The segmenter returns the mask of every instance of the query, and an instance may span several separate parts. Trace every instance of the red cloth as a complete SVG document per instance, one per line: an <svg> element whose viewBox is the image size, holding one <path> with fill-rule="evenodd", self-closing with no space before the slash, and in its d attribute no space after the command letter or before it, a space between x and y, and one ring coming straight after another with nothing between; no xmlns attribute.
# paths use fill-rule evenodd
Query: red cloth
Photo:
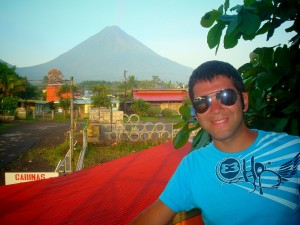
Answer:
<svg viewBox="0 0 300 225"><path fill-rule="evenodd" d="M188 152L191 146L190 142L179 150L175 150L171 142L170 142L106 163L64 176L43 180L4 186L0 186L0 224L88 224L117 225L128 224L136 215L155 201L162 191L181 160Z"/></svg>

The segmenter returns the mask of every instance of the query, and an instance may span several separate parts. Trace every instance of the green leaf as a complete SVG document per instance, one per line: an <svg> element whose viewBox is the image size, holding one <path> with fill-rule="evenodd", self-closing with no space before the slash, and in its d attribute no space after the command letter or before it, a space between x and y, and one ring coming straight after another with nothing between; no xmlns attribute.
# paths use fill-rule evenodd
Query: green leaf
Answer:
<svg viewBox="0 0 300 225"><path fill-rule="evenodd" d="M245 6L249 6L255 3L257 1L255 0L244 0L244 2Z"/></svg>
<svg viewBox="0 0 300 225"><path fill-rule="evenodd" d="M287 128L290 134L299 136L299 131L300 127L298 127L298 124L300 124L299 122L300 122L298 118L292 118L294 119L290 119L289 124L288 122Z"/></svg>
<svg viewBox="0 0 300 225"><path fill-rule="evenodd" d="M239 12L242 8L242 6L241 5L237 5L233 7L229 10L232 11L234 11Z"/></svg>
<svg viewBox="0 0 300 225"><path fill-rule="evenodd" d="M263 67L268 68L274 67L273 66L273 58L274 52L273 48L271 48L265 47L267 48L263 48L263 52L262 63Z"/></svg>
<svg viewBox="0 0 300 225"><path fill-rule="evenodd" d="M207 42L210 49L211 49L217 46L220 42L221 36L222 36L222 32L225 27L226 26L222 23L216 23L209 31L207 37Z"/></svg>
<svg viewBox="0 0 300 225"><path fill-rule="evenodd" d="M271 88L280 81L280 73L277 77L277 74L275 73L262 72L257 75L257 87L261 89L267 90L267 89Z"/></svg>
<svg viewBox="0 0 300 225"><path fill-rule="evenodd" d="M187 105L183 105L179 108L179 112L182 116L182 119L186 122L188 122L190 120L191 116L191 114L190 107L186 106Z"/></svg>
<svg viewBox="0 0 300 225"><path fill-rule="evenodd" d="M289 4L291 5L287 4L281 4L277 13L277 16L281 18L282 20L287 21L291 19L289 18L295 18L299 15L297 15L298 13L298 9L294 6L296 5ZM299 3L295 3L298 5L299 5Z"/></svg>
<svg viewBox="0 0 300 225"><path fill-rule="evenodd" d="M289 120L289 118L282 118L278 120L275 125L274 131L280 132L284 131L284 129L286 126Z"/></svg>
<svg viewBox="0 0 300 225"><path fill-rule="evenodd" d="M250 78L246 78L242 79L244 80L244 83L246 90L252 90L254 87L254 85L253 85L256 80L256 77L248 77Z"/></svg>
<svg viewBox="0 0 300 225"><path fill-rule="evenodd" d="M277 65L284 68L284 69L289 70L292 66L290 58L297 58L297 55L295 55L289 50L285 44L283 47L280 47L276 48L274 55L274 60Z"/></svg>
<svg viewBox="0 0 300 225"><path fill-rule="evenodd" d="M218 8L218 12L220 13L221 16L223 13L223 5L222 5Z"/></svg>
<svg viewBox="0 0 300 225"><path fill-rule="evenodd" d="M264 24L256 33L256 35L266 34L265 33L269 30L271 26L270 22L268 22Z"/></svg>
<svg viewBox="0 0 300 225"><path fill-rule="evenodd" d="M260 129L272 131L277 132L281 132L285 131L289 121L289 118L277 118L271 117L273 118L267 117L255 117L252 121L251 127L255 127L256 129Z"/></svg>
<svg viewBox="0 0 300 225"><path fill-rule="evenodd" d="M200 149L198 148L204 147L211 142L211 138L209 134L203 129L201 129L193 139L192 146L191 152L192 151L196 149Z"/></svg>
<svg viewBox="0 0 300 225"><path fill-rule="evenodd" d="M258 55L263 55L263 50L264 52L263 48L257 48L252 52Z"/></svg>
<svg viewBox="0 0 300 225"><path fill-rule="evenodd" d="M234 35L225 35L224 38L224 47L225 49L229 49L235 47L238 43L238 37L237 37Z"/></svg>
<svg viewBox="0 0 300 225"><path fill-rule="evenodd" d="M255 34L249 35L244 34L242 35L244 40L249 41L253 40L256 36Z"/></svg>
<svg viewBox="0 0 300 225"><path fill-rule="evenodd" d="M226 13L229 7L229 0L225 0L224 6L224 10Z"/></svg>
<svg viewBox="0 0 300 225"><path fill-rule="evenodd" d="M249 56L251 64L255 67L259 65L260 61L259 54L258 54L253 51L253 52L250 53Z"/></svg>
<svg viewBox="0 0 300 225"><path fill-rule="evenodd" d="M284 131L284 129L286 126L289 120L288 116L287 118L269 118L268 121L271 125L273 128L272 130L276 132L280 132Z"/></svg>
<svg viewBox="0 0 300 225"><path fill-rule="evenodd" d="M282 111L284 114L289 114L293 113L300 112L300 100L298 99L293 102L286 108Z"/></svg>
<svg viewBox="0 0 300 225"><path fill-rule="evenodd" d="M206 13L201 19L200 23L202 27L208 28L212 26L215 21L217 21L220 15L220 12L216 10L212 10L212 11Z"/></svg>
<svg viewBox="0 0 300 225"><path fill-rule="evenodd" d="M254 53L259 55L259 60L263 67L268 69L272 67L273 67L274 51L272 47L266 47L262 48L256 48L254 51Z"/></svg>
<svg viewBox="0 0 300 225"><path fill-rule="evenodd" d="M236 29L238 25L237 18L237 17L235 14L234 16L222 15L221 17L220 15L220 20L226 23L227 21L228 25L226 32L226 35L230 35L235 31L236 33Z"/></svg>
<svg viewBox="0 0 300 225"><path fill-rule="evenodd" d="M188 123L189 133L190 133L195 130L196 130L200 127L200 123L199 125L198 121L192 123Z"/></svg>
<svg viewBox="0 0 300 225"><path fill-rule="evenodd" d="M178 129L183 127L186 123L186 122L182 120L176 124L173 125L173 129Z"/></svg>
<svg viewBox="0 0 300 225"><path fill-rule="evenodd" d="M250 108L253 108L258 114L260 110L261 110L267 106L267 104L265 100L265 96L264 91L259 89L255 89L249 93L249 98Z"/></svg>
<svg viewBox="0 0 300 225"><path fill-rule="evenodd" d="M173 141L173 145L175 149L178 149L182 147L186 144L188 140L190 135L189 131L188 124L184 124L186 125L178 132Z"/></svg>
<svg viewBox="0 0 300 225"><path fill-rule="evenodd" d="M225 15L220 15L219 17L220 21L224 22L229 24L230 23L237 20L237 15L231 15L223 14Z"/></svg>
<svg viewBox="0 0 300 225"><path fill-rule="evenodd" d="M260 17L255 14L250 12L244 8L242 8L239 13L237 21L239 25L238 26L239 31L246 35L250 35L248 36L255 34L258 29L259 29L261 22Z"/></svg>
<svg viewBox="0 0 300 225"><path fill-rule="evenodd" d="M273 18L271 24L271 25L268 31L267 36L267 41L272 37L274 33L276 28L278 28L284 21L285 23L285 21L275 18Z"/></svg>

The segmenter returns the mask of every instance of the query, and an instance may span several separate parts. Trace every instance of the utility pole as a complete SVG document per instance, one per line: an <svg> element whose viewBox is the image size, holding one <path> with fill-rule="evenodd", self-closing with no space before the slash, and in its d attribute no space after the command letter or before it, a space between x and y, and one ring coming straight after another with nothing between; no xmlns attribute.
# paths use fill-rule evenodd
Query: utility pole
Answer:
<svg viewBox="0 0 300 225"><path fill-rule="evenodd" d="M73 159L74 145L74 102L73 85L73 77L71 77L70 82L70 121L71 119L70 128L70 172L72 172L72 163Z"/></svg>
<svg viewBox="0 0 300 225"><path fill-rule="evenodd" d="M126 94L127 89L126 91L127 87L127 82L126 84L127 81L126 76L126 72L128 71L124 70L124 76L125 88L124 103L124 112L126 115L126 100L127 92Z"/></svg>
<svg viewBox="0 0 300 225"><path fill-rule="evenodd" d="M25 76L24 84L25 88L25 105L24 103L25 111L25 119L27 120L28 119L29 109L28 111L27 96L27 77Z"/></svg>

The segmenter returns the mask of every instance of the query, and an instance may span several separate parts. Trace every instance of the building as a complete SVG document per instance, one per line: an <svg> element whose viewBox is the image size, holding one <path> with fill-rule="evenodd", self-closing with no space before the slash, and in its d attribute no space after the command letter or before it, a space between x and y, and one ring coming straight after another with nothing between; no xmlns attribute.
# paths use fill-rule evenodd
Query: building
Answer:
<svg viewBox="0 0 300 225"><path fill-rule="evenodd" d="M62 85L63 84L57 83L59 84L48 84L46 88L46 101L49 102L53 101L54 102L58 100L59 100L59 96L58 98L57 93L58 92ZM70 98L70 93L66 93L61 95L63 96L61 97L66 98Z"/></svg>
<svg viewBox="0 0 300 225"><path fill-rule="evenodd" d="M74 108L76 109L76 113L78 113L78 117L81 118L87 118L89 117L89 113L91 106L92 108L91 100L92 99L88 98L83 97L81 98L74 99Z"/></svg>
<svg viewBox="0 0 300 225"><path fill-rule="evenodd" d="M136 99L141 99L145 101L150 103L153 106L160 106L161 110L166 108L171 109L177 111L179 111L179 109L186 100L188 100L188 89L184 88L160 88L148 89L144 89L136 88L138 89L133 89L133 98Z"/></svg>

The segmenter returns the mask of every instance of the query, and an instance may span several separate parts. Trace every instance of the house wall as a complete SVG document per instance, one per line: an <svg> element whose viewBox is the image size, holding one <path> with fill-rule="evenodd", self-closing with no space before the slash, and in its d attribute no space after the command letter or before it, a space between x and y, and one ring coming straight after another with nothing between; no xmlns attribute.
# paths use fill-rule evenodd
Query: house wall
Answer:
<svg viewBox="0 0 300 225"><path fill-rule="evenodd" d="M174 110L178 112L179 114L179 109L182 105L182 103L180 102L164 102L166 103L161 103L161 108L164 109L166 108Z"/></svg>
<svg viewBox="0 0 300 225"><path fill-rule="evenodd" d="M136 99L141 99L149 103L153 106L160 106L162 110L163 109L170 109L178 112L179 114L179 109L182 105L188 98L188 91L186 88L174 89L175 88L171 89L165 88L167 89L133 89L133 98Z"/></svg>
<svg viewBox="0 0 300 225"><path fill-rule="evenodd" d="M59 87L57 86L52 86L48 85L46 89L46 101L48 102L55 101L59 99L56 95L56 93Z"/></svg>
<svg viewBox="0 0 300 225"><path fill-rule="evenodd" d="M112 123L117 123L117 121L123 121L123 111L112 111L106 108L101 108L99 113L99 109L97 108L90 108L89 115L89 119L91 123L110 123L112 116Z"/></svg>
<svg viewBox="0 0 300 225"><path fill-rule="evenodd" d="M179 109L182 105L184 103L180 102L151 102L149 103L153 106L160 106L161 109L165 109L166 108L177 111L179 115Z"/></svg>
<svg viewBox="0 0 300 225"><path fill-rule="evenodd" d="M49 102L54 101L54 102L58 100L59 100L59 98L56 93L57 93L57 92L61 87L61 85L53 84L49 84L46 88L46 101ZM66 93L62 94L62 97L65 98L70 98L70 93Z"/></svg>
<svg viewBox="0 0 300 225"><path fill-rule="evenodd" d="M21 107L17 108L16 117L19 119L26 119L29 115L33 115L36 116L41 115L50 111L49 106L47 105L45 101L35 100L28 100L26 101L21 101L19 102Z"/></svg>
<svg viewBox="0 0 300 225"><path fill-rule="evenodd" d="M79 115L78 116L83 119L84 118L88 118L89 116L89 110L91 107L91 105L90 104L87 104L83 105L76 105L76 107L78 111Z"/></svg>
<svg viewBox="0 0 300 225"><path fill-rule="evenodd" d="M32 107L32 110L35 110L36 115L41 114L45 111L49 110L49 106L48 108L45 104L36 104L35 107Z"/></svg>
<svg viewBox="0 0 300 225"><path fill-rule="evenodd" d="M84 104L84 113L88 115L90 110L91 106L90 104L86 104L85 106Z"/></svg>
<svg viewBox="0 0 300 225"><path fill-rule="evenodd" d="M84 105L79 105L77 106L76 107L78 111L78 116L83 119L84 118L87 116L89 116L85 114L85 109L84 111L85 107Z"/></svg>

